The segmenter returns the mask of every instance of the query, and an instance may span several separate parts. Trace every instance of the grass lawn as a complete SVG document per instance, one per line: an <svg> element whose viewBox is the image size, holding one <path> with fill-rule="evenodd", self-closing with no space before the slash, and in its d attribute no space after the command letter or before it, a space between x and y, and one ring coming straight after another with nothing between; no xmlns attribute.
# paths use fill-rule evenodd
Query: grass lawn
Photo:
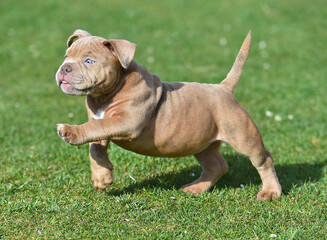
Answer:
<svg viewBox="0 0 327 240"><path fill-rule="evenodd" d="M323 0L310 1L300 0L197 1L182 0L152 1L84 0L72 2L53 0L10 1L2 0L0 4L0 187L0 239L30 238L135 239L325 239L327 234L327 160L326 156L327 134L327 91L326 86L327 64L327 2ZM276 170L283 189L283 197L271 202L259 202L255 197L261 186L260 178L250 161L225 144L220 150L229 164L229 170L210 192L195 197L178 191L179 187L196 179L202 170L193 157L175 159L146 157L126 151L112 144L108 151L115 168L115 181L107 190L97 192L92 187L87 145L75 147L65 143L56 135L56 123L82 124L87 120L83 98L65 95L56 85L54 75L63 58L67 39L77 27L107 38L122 38L138 44L135 56L136 61L161 77L162 81L194 81L218 84L229 71L245 36L250 29L253 37L251 52L235 94L243 106L248 110L261 132L266 146L274 156Z"/></svg>

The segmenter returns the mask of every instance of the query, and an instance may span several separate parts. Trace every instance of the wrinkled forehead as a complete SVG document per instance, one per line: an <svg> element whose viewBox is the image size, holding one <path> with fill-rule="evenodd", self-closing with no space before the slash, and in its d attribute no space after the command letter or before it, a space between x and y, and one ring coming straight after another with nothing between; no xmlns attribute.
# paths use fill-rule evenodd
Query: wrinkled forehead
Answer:
<svg viewBox="0 0 327 240"><path fill-rule="evenodd" d="M95 36L91 36L89 37L84 37L77 40L67 49L66 53L69 57L80 56L84 55L86 53L93 53L95 54L103 52L106 48L102 42L106 40L105 39L100 37Z"/></svg>

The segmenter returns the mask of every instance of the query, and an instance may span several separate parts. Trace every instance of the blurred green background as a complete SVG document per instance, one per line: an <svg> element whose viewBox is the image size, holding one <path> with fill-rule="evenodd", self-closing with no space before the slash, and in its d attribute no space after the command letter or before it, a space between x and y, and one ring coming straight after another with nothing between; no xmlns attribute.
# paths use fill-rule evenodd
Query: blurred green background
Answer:
<svg viewBox="0 0 327 240"><path fill-rule="evenodd" d="M326 189L327 185L326 156L327 93L326 88L327 64L327 2L323 0L310 1L300 0L196 1L148 1L58 1L46 0L16 1L2 0L0 4L0 172L0 238L44 238L187 239L218 239L222 238L259 239L323 239L326 235ZM236 153L228 146L223 146L221 151L229 164L229 171L210 192L197 197L178 192L180 186L197 178L202 170L192 157L173 159L144 157L121 149L111 144L109 154L115 167L115 182L107 191L97 192L92 189L87 146L73 147L61 141L54 130L57 123L81 124L87 120L83 97L65 96L55 84L55 73L63 60L67 38L78 28L106 38L126 39L137 44L135 60L164 81L190 81L218 83L226 76L248 31L252 30L252 48L241 79L234 94L250 114L261 131L266 147L272 152L284 195L274 202L260 202L254 198L261 186L259 177L248 159Z"/></svg>

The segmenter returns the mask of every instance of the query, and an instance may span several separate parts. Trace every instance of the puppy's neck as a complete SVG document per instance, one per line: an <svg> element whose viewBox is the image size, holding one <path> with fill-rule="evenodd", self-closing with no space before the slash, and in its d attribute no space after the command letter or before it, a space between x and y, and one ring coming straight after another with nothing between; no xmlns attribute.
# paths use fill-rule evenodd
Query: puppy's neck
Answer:
<svg viewBox="0 0 327 240"><path fill-rule="evenodd" d="M131 92L128 92L136 83L137 82L135 78L131 77L133 75L137 72L137 68L138 64L136 62L132 61L128 69L123 69L121 66L117 71L117 76L118 76L115 82L111 88L103 92L95 94L96 95L91 95L87 96L86 101L87 105L94 111L96 111L101 108L106 108L106 105L120 98L120 95L122 95L122 92L127 92L123 90L127 90L129 96Z"/></svg>
<svg viewBox="0 0 327 240"><path fill-rule="evenodd" d="M100 95L91 96L87 96L86 100L89 106L92 106L92 108L97 109L101 108L102 107L112 100L117 94L123 86L124 84L125 86L125 81L121 79L117 80L113 90L107 91L107 92Z"/></svg>
<svg viewBox="0 0 327 240"><path fill-rule="evenodd" d="M87 107L95 114L100 109L105 112L109 108L114 104L119 102L120 104L128 102L135 101L132 99L139 99L143 97L144 94L146 96L153 95L156 97L155 101L158 102L161 96L162 92L162 85L160 79L156 76L148 72L146 68L138 64L134 61L132 61L127 69L122 69L120 77L117 81L118 82L114 89L108 93L95 96L87 96L86 103Z"/></svg>

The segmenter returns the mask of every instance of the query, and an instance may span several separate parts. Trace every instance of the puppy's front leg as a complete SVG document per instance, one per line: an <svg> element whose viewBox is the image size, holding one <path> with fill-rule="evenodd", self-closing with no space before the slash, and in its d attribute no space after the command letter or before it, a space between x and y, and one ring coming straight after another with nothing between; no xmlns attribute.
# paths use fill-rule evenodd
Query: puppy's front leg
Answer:
<svg viewBox="0 0 327 240"><path fill-rule="evenodd" d="M102 140L110 140L111 138L126 139L132 139L139 135L142 129L140 122L130 118L125 118L125 120L118 116L119 117L114 117L105 119L93 120L81 125L58 124L57 129L58 135L65 141L73 145L80 145L89 142L97 141Z"/></svg>
<svg viewBox="0 0 327 240"><path fill-rule="evenodd" d="M92 179L94 186L95 189L99 189L101 190L107 188L113 181L113 166L108 157L107 150L109 142L110 141L104 140L96 142L94 142L90 143L89 151L89 155L91 164L92 174Z"/></svg>
<svg viewBox="0 0 327 240"><path fill-rule="evenodd" d="M82 128L78 125L58 124L57 125L57 132L58 134L64 141L73 145L79 145L83 144L87 142L85 134L84 129Z"/></svg>

